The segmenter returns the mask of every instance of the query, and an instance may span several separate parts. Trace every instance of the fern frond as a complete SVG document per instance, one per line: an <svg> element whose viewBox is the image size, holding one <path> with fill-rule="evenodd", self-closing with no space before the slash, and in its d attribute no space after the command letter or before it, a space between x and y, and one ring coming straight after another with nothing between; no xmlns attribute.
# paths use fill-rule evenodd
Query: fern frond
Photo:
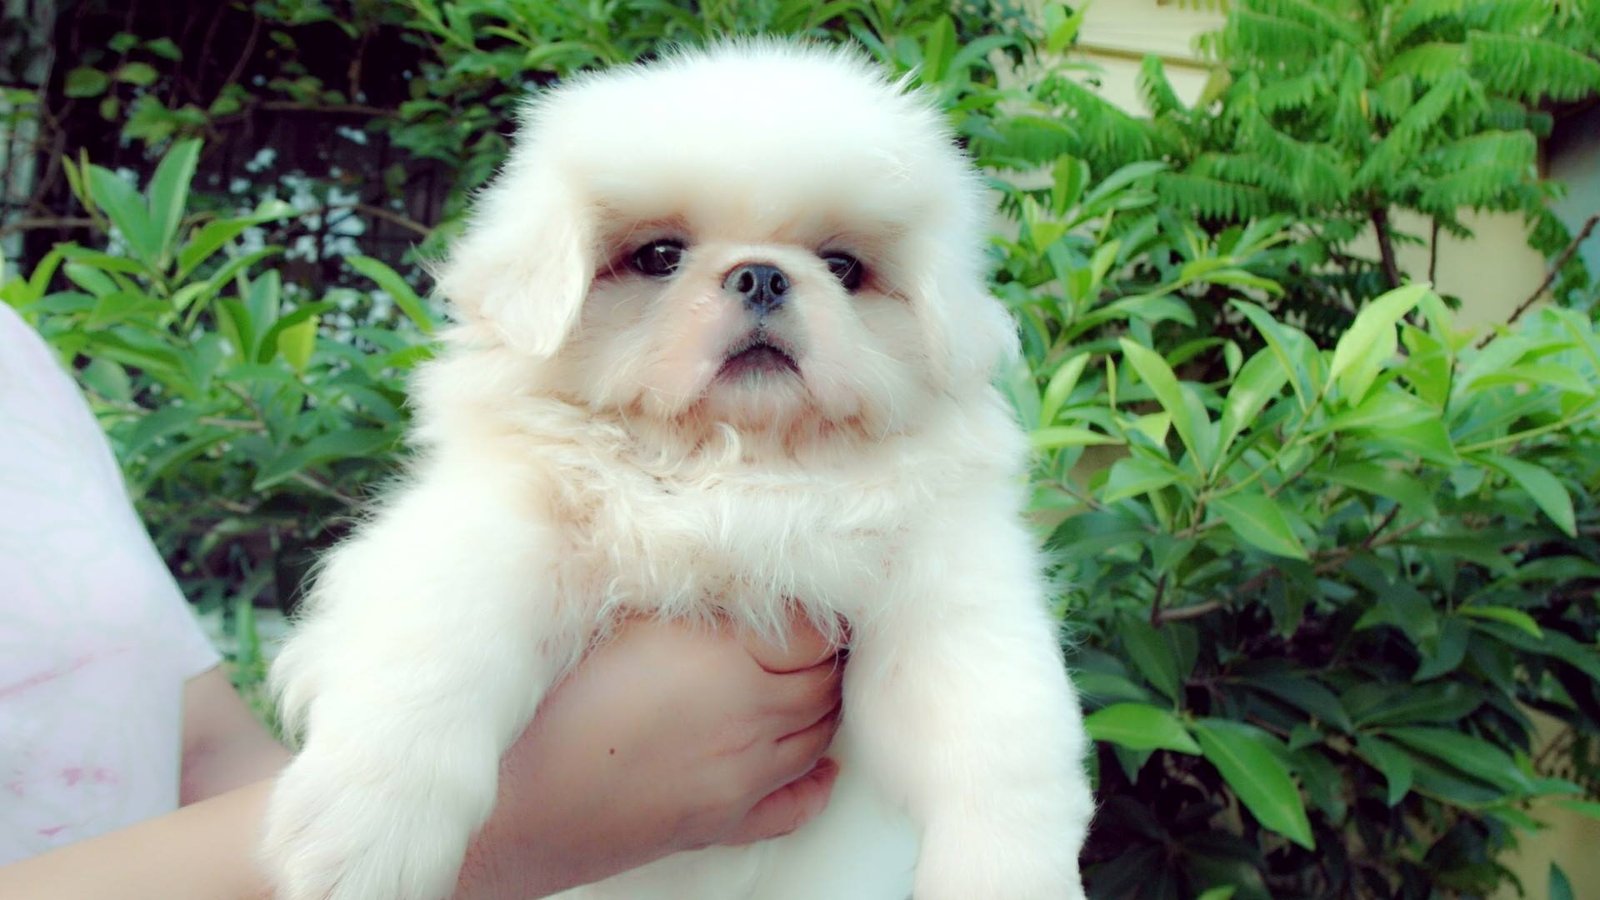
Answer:
<svg viewBox="0 0 1600 900"><path fill-rule="evenodd" d="M1245 6L1257 12L1279 19L1294 22L1311 28L1323 35L1325 39L1354 44L1366 42L1367 37L1358 23L1365 18L1358 5L1347 0L1246 0Z"/></svg>
<svg viewBox="0 0 1600 900"><path fill-rule="evenodd" d="M1230 220L1236 220L1268 214L1271 206L1268 196L1261 189L1191 174L1169 172L1158 175L1155 180L1158 193L1165 205L1186 210L1200 217Z"/></svg>
<svg viewBox="0 0 1600 900"><path fill-rule="evenodd" d="M1329 147L1298 140L1277 130L1260 114L1245 119L1239 130L1236 145L1239 152L1257 154L1268 167L1284 174L1290 188L1289 195L1298 209L1314 205L1332 205L1346 193L1350 175L1339 167Z"/></svg>
<svg viewBox="0 0 1600 900"><path fill-rule="evenodd" d="M1414 80L1408 75L1402 74L1385 80L1376 87L1368 92L1368 103L1372 117L1375 121L1386 124L1397 122L1409 109L1414 99L1416 86Z"/></svg>
<svg viewBox="0 0 1600 900"><path fill-rule="evenodd" d="M1423 187L1417 202L1418 208L1426 212L1443 213L1461 208L1484 209L1507 209L1513 207L1515 198L1505 190L1506 183L1526 176L1526 172L1517 167L1491 165L1457 171L1428 181Z"/></svg>
<svg viewBox="0 0 1600 900"><path fill-rule="evenodd" d="M1142 98L1151 115L1158 118L1176 114L1183 114L1189 111L1178 97L1167 76L1161 58L1152 54L1145 56L1141 63L1138 85Z"/></svg>
<svg viewBox="0 0 1600 900"><path fill-rule="evenodd" d="M1231 15L1227 26L1219 34L1218 49L1225 56L1256 57L1267 61L1280 62L1286 59L1302 60L1314 58L1326 50L1325 40L1318 31L1304 24L1240 8Z"/></svg>
<svg viewBox="0 0 1600 900"><path fill-rule="evenodd" d="M1386 76L1407 75L1425 83L1434 83L1452 71L1458 71L1466 64L1467 48L1463 44L1438 42L1428 42L1419 44L1395 56L1385 67Z"/></svg>
<svg viewBox="0 0 1600 900"><path fill-rule="evenodd" d="M1435 129L1446 116L1457 111L1465 111L1470 107L1472 112L1479 112L1484 102L1481 97L1478 88L1467 75L1458 70L1446 74L1420 97L1415 100L1396 125L1394 133L1405 133L1405 141L1420 140L1426 133Z"/></svg>
<svg viewBox="0 0 1600 900"><path fill-rule="evenodd" d="M1365 104L1365 90L1370 80L1366 63L1360 53L1346 51L1346 57L1338 76L1331 119L1328 124L1330 129L1329 137L1347 146L1353 140L1366 140L1371 133L1370 111Z"/></svg>
<svg viewBox="0 0 1600 900"><path fill-rule="evenodd" d="M1526 34L1538 31L1548 23L1555 4L1547 2L1506 2L1502 0L1477 0L1467 6L1462 15L1464 23L1469 29L1482 30L1505 34Z"/></svg>
<svg viewBox="0 0 1600 900"><path fill-rule="evenodd" d="M1198 157L1184 173L1196 177L1258 188L1264 191L1270 199L1286 206L1295 206L1295 184L1290 176L1256 156L1233 153L1209 152Z"/></svg>
<svg viewBox="0 0 1600 900"><path fill-rule="evenodd" d="M1474 75L1494 86L1496 93L1534 102L1546 99L1575 100L1600 91L1600 61L1551 41L1519 35L1480 33L1471 32L1468 38L1469 60Z"/></svg>
<svg viewBox="0 0 1600 900"><path fill-rule="evenodd" d="M1020 169L1033 168L1067 155L1075 155L1081 146L1080 132L1059 119L1032 115L1016 115L997 121L993 134L974 136L974 143L978 145L979 155L992 164L999 164Z"/></svg>
<svg viewBox="0 0 1600 900"><path fill-rule="evenodd" d="M1537 144L1531 132L1520 131L1487 131L1448 144L1431 153L1426 162L1448 171L1493 167L1500 167L1523 171L1528 179L1534 176L1537 157Z"/></svg>
<svg viewBox="0 0 1600 900"><path fill-rule="evenodd" d="M1459 17L1465 7L1465 0L1411 0L1404 8L1389 30L1389 47L1401 47L1418 30L1441 20Z"/></svg>
<svg viewBox="0 0 1600 900"><path fill-rule="evenodd" d="M1299 111L1307 109L1320 97L1325 87L1325 81L1318 75L1307 74L1273 81L1262 86L1256 94L1256 102L1264 112L1271 114L1286 110Z"/></svg>
<svg viewBox="0 0 1600 900"><path fill-rule="evenodd" d="M1081 132L1083 152L1076 155L1115 160L1118 165L1136 159L1150 158L1153 148L1148 123L1129 114L1087 86L1070 79L1057 79L1052 96L1063 108L1061 114L1066 122Z"/></svg>
<svg viewBox="0 0 1600 900"><path fill-rule="evenodd" d="M1487 100L1481 121L1482 127L1502 131L1510 131L1524 128L1532 130L1536 127L1535 118L1522 103L1503 97L1492 97Z"/></svg>

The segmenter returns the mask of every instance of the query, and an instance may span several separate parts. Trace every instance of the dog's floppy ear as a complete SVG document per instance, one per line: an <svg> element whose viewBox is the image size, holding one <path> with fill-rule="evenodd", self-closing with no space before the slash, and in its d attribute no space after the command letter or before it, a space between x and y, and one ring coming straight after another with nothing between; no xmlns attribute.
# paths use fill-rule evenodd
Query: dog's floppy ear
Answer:
<svg viewBox="0 0 1600 900"><path fill-rule="evenodd" d="M510 166L484 194L466 231L439 272L439 288L466 321L489 324L511 347L537 358L548 358L557 352L576 323L595 270L593 212L553 170L535 160L523 160Z"/></svg>

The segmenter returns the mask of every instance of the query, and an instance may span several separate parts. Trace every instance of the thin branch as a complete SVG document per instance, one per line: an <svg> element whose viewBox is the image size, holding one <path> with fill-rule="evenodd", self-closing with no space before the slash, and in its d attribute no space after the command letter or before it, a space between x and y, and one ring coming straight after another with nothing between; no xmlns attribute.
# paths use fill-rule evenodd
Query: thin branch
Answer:
<svg viewBox="0 0 1600 900"><path fill-rule="evenodd" d="M1389 222L1388 210L1380 205L1369 212L1378 242L1384 275L1391 288L1398 288L1402 282L1402 276L1399 270Z"/></svg>
<svg viewBox="0 0 1600 900"><path fill-rule="evenodd" d="M86 227L93 227L97 224L94 219L86 217L28 217L18 219L0 226L0 237L14 233L29 230Z"/></svg>
<svg viewBox="0 0 1600 900"><path fill-rule="evenodd" d="M290 111L361 115L373 117L379 117L397 115L397 110L363 104L330 104L308 103L293 101L267 101L260 104L257 108L269 111Z"/></svg>
<svg viewBox="0 0 1600 900"><path fill-rule="evenodd" d="M262 23L261 14L253 12L251 30L244 47L234 65L215 95L220 98L230 85L236 84L253 54Z"/></svg>
<svg viewBox="0 0 1600 900"><path fill-rule="evenodd" d="M1586 241L1600 223L1600 213L1591 216L1573 239L1557 258L1536 290L1516 307L1506 321L1506 325L1515 324L1552 285L1562 270L1575 254L1582 243ZM1480 349L1490 341L1493 335L1483 337L1477 345Z"/></svg>
<svg viewBox="0 0 1600 900"><path fill-rule="evenodd" d="M1311 558L1316 564L1313 570L1316 575L1325 575L1336 571L1357 552L1369 551L1398 541L1424 524L1423 520L1413 521L1393 531L1385 532L1397 517L1400 508L1397 503L1355 548L1340 547L1312 554ZM1263 569L1242 583L1225 600L1212 600L1187 606L1152 610L1151 624L1158 627L1164 623L1200 618L1243 599L1265 587L1270 579L1283 573L1275 564Z"/></svg>
<svg viewBox="0 0 1600 900"><path fill-rule="evenodd" d="M1428 273L1428 280L1430 284L1436 283L1436 276L1439 253L1439 239L1441 227L1439 219L1436 215L1432 220L1432 225L1430 241L1430 253Z"/></svg>
<svg viewBox="0 0 1600 900"><path fill-rule="evenodd" d="M1223 608L1224 604L1220 601L1214 600L1192 605L1162 610L1159 616L1154 617L1153 625L1159 626L1166 623L1182 621L1202 617Z"/></svg>
<svg viewBox="0 0 1600 900"><path fill-rule="evenodd" d="M351 509L355 509L361 506L362 501L354 496L344 493L329 483L303 470L296 472L291 476L292 480L337 500Z"/></svg>
<svg viewBox="0 0 1600 900"><path fill-rule="evenodd" d="M381 207L364 203L356 203L347 207L354 210L401 226L425 238L431 236L433 229L400 213L385 209Z"/></svg>
<svg viewBox="0 0 1600 900"><path fill-rule="evenodd" d="M1161 617L1163 600L1168 582L1168 573L1163 573L1157 581L1149 620L1152 626L1159 626L1163 621Z"/></svg>

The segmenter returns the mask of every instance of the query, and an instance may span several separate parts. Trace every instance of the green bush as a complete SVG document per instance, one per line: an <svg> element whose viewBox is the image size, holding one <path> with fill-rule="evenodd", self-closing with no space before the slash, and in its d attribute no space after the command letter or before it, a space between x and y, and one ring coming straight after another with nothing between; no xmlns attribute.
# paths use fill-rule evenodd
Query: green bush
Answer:
<svg viewBox="0 0 1600 900"><path fill-rule="evenodd" d="M1539 124L1538 87L1474 91L1403 154L1423 162L1359 175L1347 133L1327 131L1344 95L1269 105L1284 47L1257 37L1287 29L1331 50L1315 64L1353 73L1372 22L1384 23L1367 80L1329 83L1394 104L1422 103L1440 72L1392 84L1396 55L1494 45L1508 28L1592 56L1600 12L1578 3L1539 18L1523 4L1433 3L1425 20L1400 29L1397 3L1237 2L1219 44L1232 82L1194 110L1164 100L1160 67L1150 64L1151 122L1108 111L1057 55L1072 44L1080 16L1052 5L1038 24L1003 8L857 2L728 4L275 0L250 6L281 73L257 85L181 86L159 34L130 35L77 62L63 89L97 105L131 139L166 148L141 193L107 167L60 160L90 226L0 286L79 374L117 449L146 520L192 598L233 611L245 680L260 674L249 622L255 604L289 606L312 553L337 535L349 510L390 471L405 418L403 375L427 353L436 315L409 255L341 251L341 266L307 269L290 245L324 216L337 173L311 178L315 209L272 203L233 213L238 198L205 186L206 155L187 136L288 106L342 110L371 100L370 73L341 89L320 65L328 42L406 48L404 101L366 113L404 158L378 173L369 221L402 214L412 165L432 159L456 182L424 247L437 248L466 194L504 154L503 121L518 94L583 67L649 55L667 38L693 40L729 27L851 41L933 90L995 187L1009 221L993 242L995 292L1018 314L1025 357L1003 380L1038 448L1032 512L1045 536L1073 666L1089 709L1101 806L1085 859L1092 895L1107 898L1484 896L1507 879L1498 857L1534 824L1529 801L1547 796L1594 815L1600 783L1587 750L1600 733L1600 516L1595 505L1600 336L1587 312L1550 308L1484 339L1455 330L1448 303L1419 284L1395 288L1384 260L1357 260L1346 242L1374 209L1413 206L1453 228L1454 203L1422 204L1452 154L1474 147L1522 147ZM1502 165L1477 168L1476 195L1543 220L1545 187L1508 152ZM1230 141L1239 145L1223 189L1268 199L1227 209L1183 195ZM1285 141L1339 176L1313 185L1272 155ZM1536 756L1530 711L1553 715L1570 738ZM1594 292L1581 268L1566 267L1556 297L1577 302ZM1469 79L1492 83L1505 59L1477 49ZM1576 60L1566 70L1523 74L1573 86L1590 70ZM1404 123L1380 110L1366 125L1388 141ZM1020 85L1001 76L1013 62L1029 75Z"/></svg>

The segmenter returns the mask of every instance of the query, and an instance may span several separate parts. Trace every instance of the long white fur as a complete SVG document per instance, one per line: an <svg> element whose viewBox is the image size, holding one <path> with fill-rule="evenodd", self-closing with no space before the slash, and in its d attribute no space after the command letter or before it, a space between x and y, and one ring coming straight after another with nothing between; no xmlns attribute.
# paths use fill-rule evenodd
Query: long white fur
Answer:
<svg viewBox="0 0 1600 900"><path fill-rule="evenodd" d="M983 190L931 106L850 54L780 43L740 42L585 78L547 93L528 109L517 146L440 275L460 321L416 383L415 469L325 563L298 629L271 673L286 722L306 737L272 797L263 854L286 900L436 900L452 890L466 844L493 807L499 756L533 715L542 696L620 614L726 615L776 635L796 608L824 627L851 622L843 727L832 751L843 767L829 810L795 834L753 846L688 852L561 896L570 900L904 900L1072 900L1081 896L1076 856L1093 806L1080 761L1086 742L1045 599L1032 537L1020 520L1026 441L989 377L1014 346L1014 330L982 281ZM754 319L720 283L731 268L752 260L780 266L793 283L787 304L765 324L795 352L799 375L718 376L725 356ZM639 243L667 235L690 243L682 268L668 280L646 279L620 264ZM873 274L859 294L846 293L817 255L837 248L857 254Z"/></svg>

